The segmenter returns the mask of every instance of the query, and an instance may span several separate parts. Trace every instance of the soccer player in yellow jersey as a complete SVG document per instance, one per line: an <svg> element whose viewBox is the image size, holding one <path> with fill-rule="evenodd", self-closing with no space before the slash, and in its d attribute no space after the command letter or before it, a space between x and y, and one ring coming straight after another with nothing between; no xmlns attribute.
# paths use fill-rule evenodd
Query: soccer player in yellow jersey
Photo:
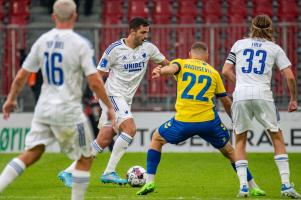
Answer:
<svg viewBox="0 0 301 200"><path fill-rule="evenodd" d="M213 97L219 97L227 113L230 116L232 102L227 95L221 78L218 72L211 66L205 62L208 58L208 52L206 44L201 42L195 42L190 49L190 59L176 59L171 62L169 66L157 67L152 71L152 78L157 78L163 75L174 75L177 81L177 86L176 113L174 117L160 126L153 135L147 157L147 177L146 184L136 194L143 195L154 191L155 187L154 177L156 173L159 162L160 162L162 146L167 143L176 144L180 143L193 136L198 135L220 151L226 157L233 163L236 161L233 148L229 141L230 137L226 128L222 123L216 111L213 101ZM249 183L254 192L250 194L257 196L262 196L266 194L256 184L250 172L248 174Z"/></svg>

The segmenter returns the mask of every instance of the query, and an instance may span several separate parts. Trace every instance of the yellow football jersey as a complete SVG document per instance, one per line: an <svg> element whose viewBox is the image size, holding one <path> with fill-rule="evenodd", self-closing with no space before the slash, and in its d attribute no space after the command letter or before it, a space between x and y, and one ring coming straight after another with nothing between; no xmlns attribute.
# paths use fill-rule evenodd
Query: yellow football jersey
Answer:
<svg viewBox="0 0 301 200"><path fill-rule="evenodd" d="M175 75L177 82L177 96L176 103L175 107L176 111L175 119L179 121L186 122L201 122L213 120L215 118L213 96L221 97L227 95L221 78L219 73L211 66L207 63L201 60L195 59L174 59L171 63L179 66L179 71L175 73Z"/></svg>

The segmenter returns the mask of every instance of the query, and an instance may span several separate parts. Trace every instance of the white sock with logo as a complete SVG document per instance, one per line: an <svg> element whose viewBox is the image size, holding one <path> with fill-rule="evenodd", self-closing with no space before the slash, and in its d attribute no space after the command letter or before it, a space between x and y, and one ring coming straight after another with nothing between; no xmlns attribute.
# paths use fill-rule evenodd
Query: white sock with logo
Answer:
<svg viewBox="0 0 301 200"><path fill-rule="evenodd" d="M280 175L282 184L284 184L288 187L290 187L290 179L289 181L290 174L288 158L288 155L286 154L281 154L279 155L275 155L274 158L276 164L278 168Z"/></svg>
<svg viewBox="0 0 301 200"><path fill-rule="evenodd" d="M84 196L86 192L88 185L89 185L90 173L89 171L85 171L74 169L72 173L72 195L71 200L84 200Z"/></svg>
<svg viewBox="0 0 301 200"><path fill-rule="evenodd" d="M125 132L121 132L121 133L116 140L114 144L112 152L106 169L104 173L105 174L107 174L111 172L115 172L116 167L122 156L123 156L127 149L129 145L132 141L132 137L126 133Z"/></svg>
<svg viewBox="0 0 301 200"><path fill-rule="evenodd" d="M240 183L240 189L242 189L244 185L248 186L247 176L247 172L248 162L247 160L239 160L235 162L235 166L237 171L237 173Z"/></svg>
<svg viewBox="0 0 301 200"><path fill-rule="evenodd" d="M9 162L4 169L1 174L0 179L0 192L1 192L11 183L18 177L22 174L26 167L23 161L18 158L15 158Z"/></svg>

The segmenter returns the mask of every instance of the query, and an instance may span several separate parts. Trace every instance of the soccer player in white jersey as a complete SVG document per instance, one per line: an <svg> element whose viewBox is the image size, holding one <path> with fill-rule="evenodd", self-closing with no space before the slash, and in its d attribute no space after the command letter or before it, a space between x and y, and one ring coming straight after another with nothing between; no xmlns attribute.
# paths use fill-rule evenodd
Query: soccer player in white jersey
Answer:
<svg viewBox="0 0 301 200"><path fill-rule="evenodd" d="M279 170L282 183L281 188L281 195L293 198L301 198L300 194L297 193L290 182L289 178L290 174L288 158L282 133L278 126L279 120L277 110L275 106L271 86L272 69L275 63L281 71L287 81L288 88L290 93L290 100L288 108L289 113L297 110L297 96L295 79L291 69L291 63L282 49L282 48L273 42L273 31L271 19L266 15L258 15L252 21L251 29L249 37L238 41L234 44L223 68L223 74L227 79L236 84L233 96L232 117L234 125L234 129L236 134L236 153L238 161L236 163L237 172L240 182L240 190L238 196L245 197L249 195L249 189L247 186L247 174L246 170L248 165L246 158L246 148L247 132L250 128L251 122L254 117L261 123L268 132L274 145L275 162Z"/></svg>
<svg viewBox="0 0 301 200"><path fill-rule="evenodd" d="M117 129L121 132L115 142L110 159L108 163L105 171L101 177L101 181L105 183L127 183L127 179L121 179L115 171L116 166L128 147L136 133L136 126L131 111L132 100L147 69L149 59L150 60L159 64L167 64L168 62L155 45L147 41L146 41L149 31L149 25L148 21L142 18L136 17L131 20L129 24L129 34L127 38L123 38L113 43L107 48L102 57L97 68L102 75L109 74L105 84L106 90L113 104L116 114ZM105 115L102 115L99 124L100 131L97 139L93 141L92 145L95 153L100 152L111 143L112 139L115 134L111 123L107 120ZM99 103L105 112L107 107L101 102Z"/></svg>
<svg viewBox="0 0 301 200"><path fill-rule="evenodd" d="M106 93L102 79L97 72L96 67L93 61L93 50L90 45L88 40L78 35L72 30L76 21L77 16L75 3L71 0L57 0L53 7L54 11L52 17L55 23L56 27L41 36L33 45L30 52L13 82L6 101L3 106L3 114L5 119L9 118L9 115L16 106L16 99L31 72L36 72L41 68L44 80L40 97L36 106L31 126L31 129L25 140L25 151L8 163L2 172L0 179L0 193L23 172L28 167L35 163L45 151L45 146L57 141L60 146L62 151L71 159L77 160L75 168L72 172L72 178L73 184L71 200L83 200L85 192L89 182L90 173L89 172L92 161L92 150L90 144L93 140L93 134L91 129L83 112L81 103L82 97L82 90L83 74L85 75L90 87L108 108L107 112L103 113L114 123L115 117L115 112L111 103Z"/></svg>
<svg viewBox="0 0 301 200"><path fill-rule="evenodd" d="M110 121L108 121L106 115L102 115L99 121L99 133L97 137L92 143L92 147L95 155L100 152L112 142L112 138L116 135L116 132L121 132L115 142L107 167L100 180L105 183L111 183L126 184L127 180L119 177L115 170L116 166L128 147L136 133L136 127L131 110L132 100L139 85L147 69L148 61L151 60L161 65L166 65L168 62L155 45L147 41L146 41L149 31L149 22L143 18L135 17L129 22L129 34L127 38L123 38L113 43L105 50L97 68L102 75L108 75L105 85L106 90L114 107L116 114L116 126L115 131ZM100 104L103 110L106 111L107 107L100 100ZM71 167L72 169L72 165L64 172L68 172Z"/></svg>

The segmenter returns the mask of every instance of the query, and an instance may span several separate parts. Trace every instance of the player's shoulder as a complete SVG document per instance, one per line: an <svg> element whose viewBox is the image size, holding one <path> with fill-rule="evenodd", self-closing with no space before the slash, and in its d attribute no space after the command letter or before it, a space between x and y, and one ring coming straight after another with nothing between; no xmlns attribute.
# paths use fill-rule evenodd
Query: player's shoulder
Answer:
<svg viewBox="0 0 301 200"><path fill-rule="evenodd" d="M108 55L112 53L112 52L116 50L123 45L123 39L120 39L110 44L105 51L106 54Z"/></svg>
<svg viewBox="0 0 301 200"><path fill-rule="evenodd" d="M53 37L53 35L55 31L55 29L52 29L42 34L36 41L36 42L40 42L46 40L47 40L52 37Z"/></svg>
<svg viewBox="0 0 301 200"><path fill-rule="evenodd" d="M88 39L84 36L79 33L78 33L74 31L71 33L74 38L73 40L77 42L78 43L80 44L78 45L86 45L92 49L93 47L93 46L90 40Z"/></svg>
<svg viewBox="0 0 301 200"><path fill-rule="evenodd" d="M243 46L251 42L251 39L249 38L244 38L237 40L234 44L233 46L238 46L242 45Z"/></svg>
<svg viewBox="0 0 301 200"><path fill-rule="evenodd" d="M143 47L147 49L152 49L157 48L155 49L159 48L154 44L151 42L147 40L145 40L142 44Z"/></svg>

